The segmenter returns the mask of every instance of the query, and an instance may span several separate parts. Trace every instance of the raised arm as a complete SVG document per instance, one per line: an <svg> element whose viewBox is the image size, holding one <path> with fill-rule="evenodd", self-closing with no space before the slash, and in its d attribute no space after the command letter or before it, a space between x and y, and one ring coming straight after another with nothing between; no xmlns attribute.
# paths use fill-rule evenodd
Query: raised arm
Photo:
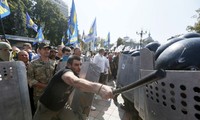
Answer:
<svg viewBox="0 0 200 120"><path fill-rule="evenodd" d="M79 78L76 76L75 76L73 72L69 71L67 72L66 73L62 75L62 78L65 83L75 87L85 92L90 92L98 94L103 98L106 99L113 98L112 89L110 86L104 85L99 83L91 82L87 80L80 78Z"/></svg>

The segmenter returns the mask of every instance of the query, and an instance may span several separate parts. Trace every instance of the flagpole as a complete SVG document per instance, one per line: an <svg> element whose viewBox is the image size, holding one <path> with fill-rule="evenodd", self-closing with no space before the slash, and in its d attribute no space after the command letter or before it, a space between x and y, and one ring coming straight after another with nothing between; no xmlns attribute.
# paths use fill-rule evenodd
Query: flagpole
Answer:
<svg viewBox="0 0 200 120"><path fill-rule="evenodd" d="M3 37L1 38L6 39L4 28L3 22L1 17L0 15L1 24L3 33Z"/></svg>

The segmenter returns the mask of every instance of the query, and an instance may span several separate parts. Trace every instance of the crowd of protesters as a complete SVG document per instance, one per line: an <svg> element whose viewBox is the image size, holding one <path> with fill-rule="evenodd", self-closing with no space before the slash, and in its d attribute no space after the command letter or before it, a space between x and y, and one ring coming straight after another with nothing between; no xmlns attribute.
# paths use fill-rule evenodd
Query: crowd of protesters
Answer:
<svg viewBox="0 0 200 120"><path fill-rule="evenodd" d="M21 61L25 64L27 71L27 75L29 90L29 94L32 112L33 116L35 112L37 107L38 101L48 85L50 81L57 72L62 69L65 68L68 60L72 55L79 56L81 61L82 62L86 62L86 61L95 63L101 70L101 75L99 81L99 83L106 85L107 83L108 82L116 79L118 66L119 54L120 53L115 53L109 52L103 49L100 49L96 55L93 51L88 51L84 54L82 53L84 53L80 48L76 47L69 47L61 45L56 46L50 46L46 43L42 43L38 44L37 49L33 51L32 45L29 43L24 43L23 46L11 46L9 42L10 41L5 40L0 42L0 61Z"/></svg>

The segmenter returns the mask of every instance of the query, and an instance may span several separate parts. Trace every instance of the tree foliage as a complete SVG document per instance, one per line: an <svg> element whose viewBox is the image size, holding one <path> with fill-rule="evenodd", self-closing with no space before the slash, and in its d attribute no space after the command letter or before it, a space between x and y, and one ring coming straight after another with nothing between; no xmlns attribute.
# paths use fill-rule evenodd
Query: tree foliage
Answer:
<svg viewBox="0 0 200 120"><path fill-rule="evenodd" d="M65 18L56 5L52 3L48 0L12 0L8 2L11 12L11 14L3 19L3 22L6 35L7 34L23 36L31 37L33 38L35 37L37 33L33 30L30 28L26 28L26 12L28 12L33 21L40 27L41 25L43 28L43 32L45 39L50 40L51 44L53 45L57 45L61 43L61 39L67 28L67 18ZM1 28L0 30L0 34L4 34Z"/></svg>
<svg viewBox="0 0 200 120"><path fill-rule="evenodd" d="M188 26L187 29L189 31L197 31L195 32L200 33L200 7L197 11L196 9L197 14L196 19L197 17L197 22L195 22L194 26Z"/></svg>
<svg viewBox="0 0 200 120"><path fill-rule="evenodd" d="M19 35L24 36L27 32L25 24L23 23L25 20L25 14L23 13L24 9L24 5L22 0L13 0L8 2L10 8L11 14L8 16L2 19L2 21L4 25L5 32L6 34ZM4 33L3 32L2 28L1 30L0 28L0 34Z"/></svg>

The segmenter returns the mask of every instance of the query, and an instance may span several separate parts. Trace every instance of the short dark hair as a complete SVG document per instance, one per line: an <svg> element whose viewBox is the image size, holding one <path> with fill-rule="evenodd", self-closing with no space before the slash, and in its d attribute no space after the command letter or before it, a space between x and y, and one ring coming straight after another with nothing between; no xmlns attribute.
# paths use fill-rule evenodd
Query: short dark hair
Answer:
<svg viewBox="0 0 200 120"><path fill-rule="evenodd" d="M67 64L71 64L72 66L73 61L76 60L80 61L82 59L78 56L76 55L72 55L68 58L67 63Z"/></svg>
<svg viewBox="0 0 200 120"><path fill-rule="evenodd" d="M75 48L72 46L70 46L71 50L73 50Z"/></svg>
<svg viewBox="0 0 200 120"><path fill-rule="evenodd" d="M105 51L103 48L101 49L99 49L99 53L101 53Z"/></svg>
<svg viewBox="0 0 200 120"><path fill-rule="evenodd" d="M80 51L80 48L76 47L75 49L74 47L74 52L79 49Z"/></svg>
<svg viewBox="0 0 200 120"><path fill-rule="evenodd" d="M39 43L38 48L40 49L44 48L48 48L51 49L51 46L47 43Z"/></svg>
<svg viewBox="0 0 200 120"><path fill-rule="evenodd" d="M70 52L72 50L68 47L63 47L62 52L63 53L65 53L65 51Z"/></svg>
<svg viewBox="0 0 200 120"><path fill-rule="evenodd" d="M109 53L105 52L104 55L105 56Z"/></svg>

